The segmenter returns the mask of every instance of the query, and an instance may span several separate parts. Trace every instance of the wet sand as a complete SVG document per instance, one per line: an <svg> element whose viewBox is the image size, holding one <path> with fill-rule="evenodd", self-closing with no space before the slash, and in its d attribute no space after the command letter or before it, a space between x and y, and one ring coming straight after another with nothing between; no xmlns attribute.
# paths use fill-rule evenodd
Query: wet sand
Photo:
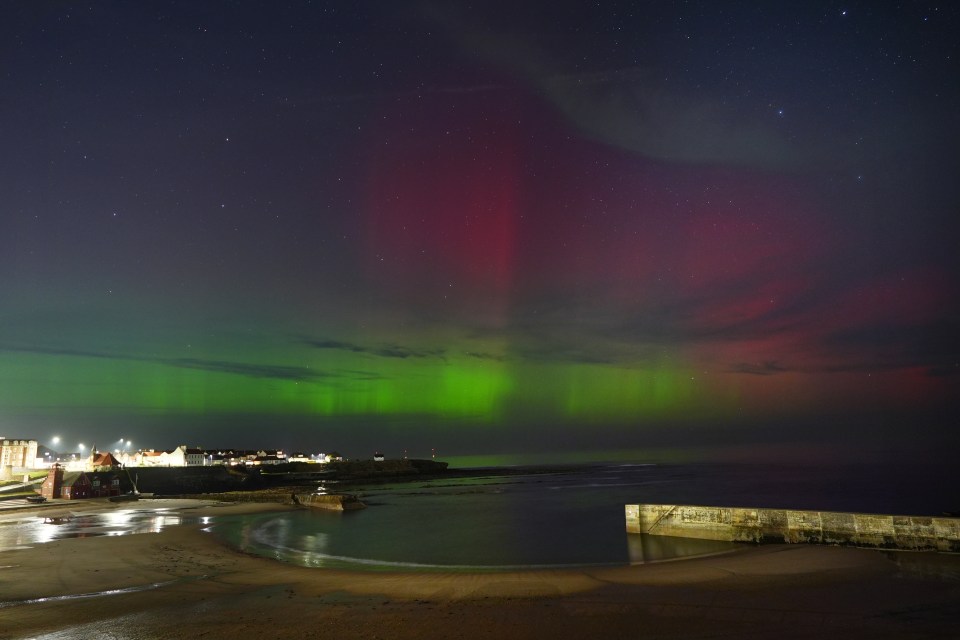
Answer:
<svg viewBox="0 0 960 640"><path fill-rule="evenodd" d="M373 573L301 568L236 552L198 526L186 525L146 534L59 540L22 549L0 551L0 638L354 638L810 638L955 638L960 617L960 555L781 545L751 547L727 555L630 567L498 573ZM163 504L193 517L287 508L280 505L223 504L183 500ZM64 508L62 513L118 508L112 503L92 503ZM55 516L59 505L30 511L33 515ZM2 513L0 521L25 515Z"/></svg>

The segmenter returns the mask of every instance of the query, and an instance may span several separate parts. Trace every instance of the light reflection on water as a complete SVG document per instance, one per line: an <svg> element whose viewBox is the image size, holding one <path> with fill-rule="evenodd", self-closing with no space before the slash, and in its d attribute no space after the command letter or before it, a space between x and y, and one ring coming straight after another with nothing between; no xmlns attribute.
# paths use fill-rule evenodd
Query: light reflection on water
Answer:
<svg viewBox="0 0 960 640"><path fill-rule="evenodd" d="M729 542L640 534L624 534L627 550L627 559L612 560L616 550L598 550L594 556L569 561L562 556L565 550L563 545L554 545L555 554L552 562L538 562L536 556L517 554L504 555L493 549L464 548L458 557L463 561L458 563L442 553L434 555L440 562L387 559L398 557L429 558L436 549L424 541L401 544L399 552L384 551L381 545L373 549L355 544L343 544L348 539L355 543L356 536L340 537L325 532L301 533L305 522L319 523L310 514L301 512L235 522L222 529L235 545L247 552L306 567L352 569L383 571L494 571L571 568L576 567L656 563L733 552L739 545ZM325 514L324 518L341 518L343 514ZM513 562L503 564L505 558ZM366 557L371 553L377 557Z"/></svg>
<svg viewBox="0 0 960 640"><path fill-rule="evenodd" d="M32 513L17 519L0 522L0 550L8 550L28 547L61 539L101 536L117 536L159 532L166 528L184 524L187 519L174 512L170 512L166 509L121 509L98 513L86 513L47 515ZM198 519L191 517L190 522Z"/></svg>
<svg viewBox="0 0 960 640"><path fill-rule="evenodd" d="M450 570L479 571L637 564L726 552L736 547L731 543L634 535L625 532L624 505L665 480L649 468L627 469L598 468L581 473L446 479L417 483L370 486L359 492L368 509L342 513L306 510L277 514L229 517L219 521L213 531L243 551L307 567L413 571Z"/></svg>
<svg viewBox="0 0 960 640"><path fill-rule="evenodd" d="M58 524L45 523L42 513L0 525L0 549L10 549L62 538L154 532L184 523L200 523L240 549L304 566L418 570L439 568L496 569L640 563L721 552L734 544L630 535L625 532L624 505L644 502L893 513L937 514L956 502L943 483L930 485L929 476L914 470L891 481L887 469L861 466L807 467L724 465L645 466L610 465L586 467L575 472L451 478L353 488L370 508L344 514L310 511L252 516L183 517L163 510L118 508L99 515L78 514Z"/></svg>
<svg viewBox="0 0 960 640"><path fill-rule="evenodd" d="M628 534L627 538L630 560L630 564L644 564L726 553L743 547L735 543L722 541L642 534Z"/></svg>

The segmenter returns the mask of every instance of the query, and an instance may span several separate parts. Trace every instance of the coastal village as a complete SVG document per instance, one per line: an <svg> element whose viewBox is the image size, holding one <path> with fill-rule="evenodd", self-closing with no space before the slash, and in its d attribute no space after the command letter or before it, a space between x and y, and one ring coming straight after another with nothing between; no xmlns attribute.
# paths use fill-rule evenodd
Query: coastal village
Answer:
<svg viewBox="0 0 960 640"><path fill-rule="evenodd" d="M94 445L88 453L60 453L40 444L34 439L0 438L0 481L22 481L28 484L38 471L48 471L40 487L40 495L45 499L76 499L119 496L136 491L136 484L131 472L140 469L217 467L224 468L253 468L291 463L301 463L321 465L342 461L343 457L338 452L310 454L299 452L287 454L281 450L206 449L182 445L170 450L147 450L127 451L118 447L112 451L100 451ZM383 454L376 453L374 461L384 461Z"/></svg>
<svg viewBox="0 0 960 640"><path fill-rule="evenodd" d="M6 468L31 470L48 469L57 464L69 470L92 471L98 466L97 461L110 460L115 466L130 467L155 467L226 466L250 466L273 465L295 462L324 464L335 461L342 461L343 457L338 452L309 454L298 452L287 454L281 450L207 449L182 445L170 450L141 449L134 451L118 448L102 451L93 446L88 453L60 453L40 444L35 439L17 439L1 438L0 443L0 480ZM383 460L383 454L375 453L374 458Z"/></svg>

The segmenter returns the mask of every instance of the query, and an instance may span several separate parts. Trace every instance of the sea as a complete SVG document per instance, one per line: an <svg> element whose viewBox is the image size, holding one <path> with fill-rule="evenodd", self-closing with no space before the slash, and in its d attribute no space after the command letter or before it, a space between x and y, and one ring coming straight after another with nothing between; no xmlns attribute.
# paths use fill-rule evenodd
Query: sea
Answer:
<svg viewBox="0 0 960 640"><path fill-rule="evenodd" d="M317 493L356 493L368 508L359 511L337 512L310 509L222 519L212 530L231 544L247 552L302 566L390 571L483 571L649 563L727 552L736 547L733 543L626 534L624 504L645 502L655 503L807 509L938 516L956 507L957 494L931 476L928 469L885 468L874 465L803 467L727 464L671 465L639 464L596 464L554 469L477 470L476 475L420 481L341 487L335 484L317 485Z"/></svg>
<svg viewBox="0 0 960 640"><path fill-rule="evenodd" d="M192 517L186 512L161 507L163 501L142 500L105 513L87 513L55 523L33 514L0 526L0 550L28 546L61 538L146 533L193 523L242 551L301 566L376 571L491 571L653 563L732 551L732 543L626 534L624 505L639 503L692 504L737 507L760 507L916 515L955 515L960 506L954 472L915 466L848 465L804 466L728 464L627 464L615 463L546 468L508 468L464 470L434 479L386 483L343 485L325 481L301 490L305 492L355 494L368 506L362 510L341 512L307 509L239 516Z"/></svg>

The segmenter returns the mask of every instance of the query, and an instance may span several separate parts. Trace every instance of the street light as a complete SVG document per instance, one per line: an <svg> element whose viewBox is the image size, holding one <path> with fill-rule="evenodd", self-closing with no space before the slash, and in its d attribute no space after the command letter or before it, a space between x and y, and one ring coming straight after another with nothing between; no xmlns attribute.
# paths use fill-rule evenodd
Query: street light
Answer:
<svg viewBox="0 0 960 640"><path fill-rule="evenodd" d="M58 436L53 436L51 441L53 445L55 445L59 444L60 440L60 437Z"/></svg>

